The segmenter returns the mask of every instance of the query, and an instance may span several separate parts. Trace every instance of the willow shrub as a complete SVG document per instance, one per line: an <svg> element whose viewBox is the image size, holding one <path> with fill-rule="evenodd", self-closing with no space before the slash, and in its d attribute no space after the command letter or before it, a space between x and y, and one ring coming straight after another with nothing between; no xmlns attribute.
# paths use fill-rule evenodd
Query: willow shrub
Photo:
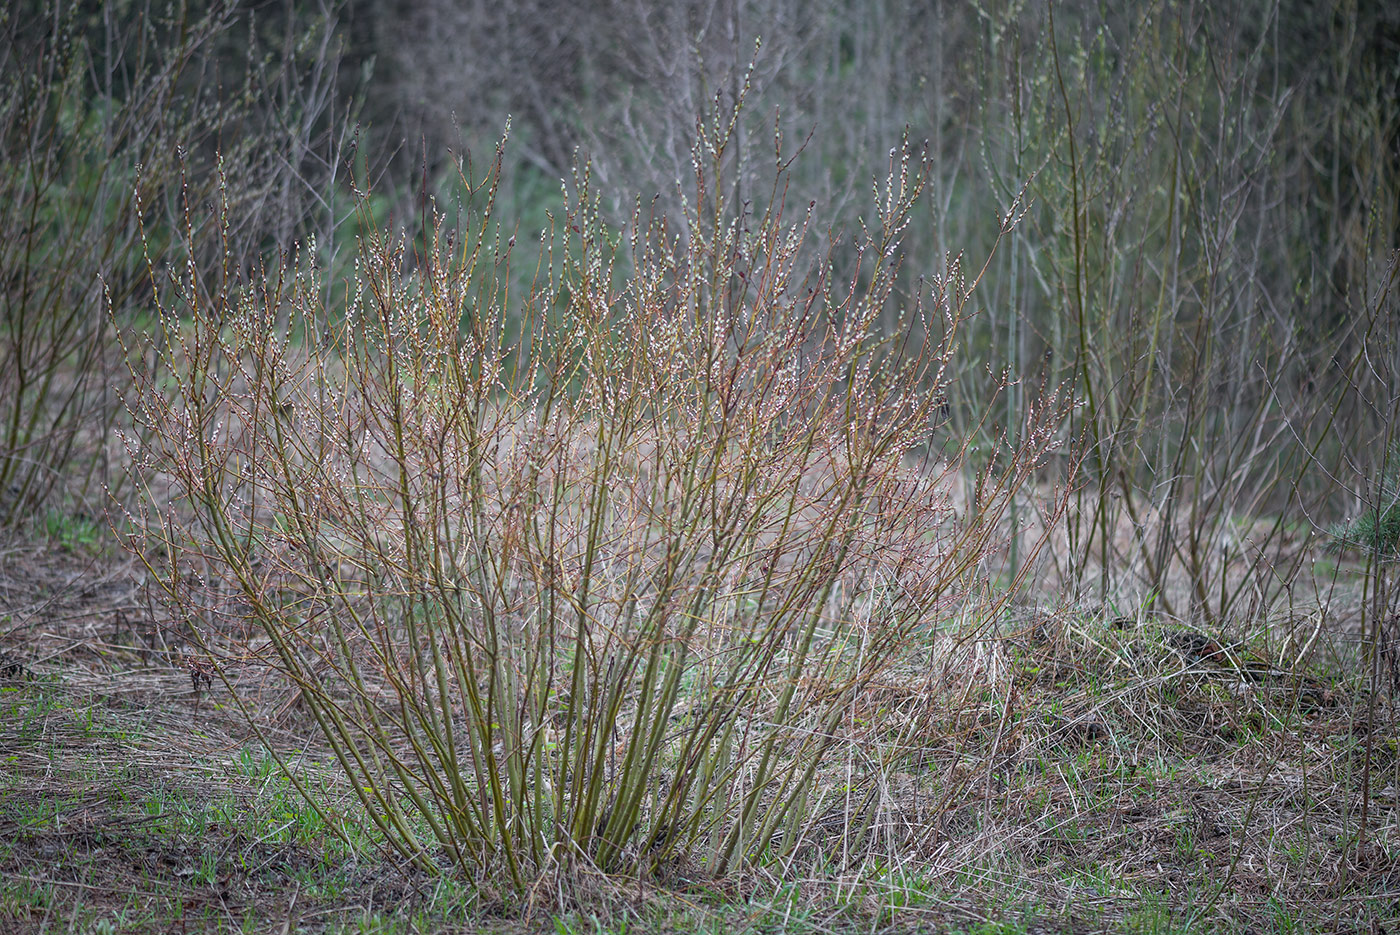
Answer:
<svg viewBox="0 0 1400 935"><path fill-rule="evenodd" d="M176 615L232 679L232 662L270 666L300 696L385 843L422 867L501 879L520 892L543 874L580 867L632 872L680 865L712 875L790 855L818 815L827 767L853 748L852 704L916 641L986 592L1003 509L1047 448L1064 410L1048 398L1019 448L986 453L961 505L951 500L953 460L930 457L947 367L974 281L952 260L915 295L895 295L901 236L923 193L926 165L894 155L867 225L851 243L811 247L812 207L790 216L781 154L764 208L730 204L719 180L730 156L723 122L702 127L685 217L671 223L639 206L625 230L604 224L585 168L574 176L563 218L531 261L539 270L529 296L506 295L515 240L491 222L500 158L482 181L465 177L455 217L432 216L426 252L367 228L339 321L327 310L315 264L296 259L251 280L158 283L164 337L129 349L136 385L130 409L152 441L131 457L142 490L134 540ZM838 282L831 271L834 250L850 251L856 276ZM900 328L882 333L874 324L894 308Z"/></svg>

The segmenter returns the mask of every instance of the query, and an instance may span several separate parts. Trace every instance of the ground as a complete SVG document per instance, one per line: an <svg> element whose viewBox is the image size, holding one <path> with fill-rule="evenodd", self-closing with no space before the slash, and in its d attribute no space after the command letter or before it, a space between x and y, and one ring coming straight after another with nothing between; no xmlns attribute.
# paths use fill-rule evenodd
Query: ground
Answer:
<svg viewBox="0 0 1400 935"><path fill-rule="evenodd" d="M814 837L801 862L717 882L572 880L521 899L504 896L487 882L435 878L400 866L347 826L343 840L291 787L222 684L206 685L197 662L153 621L140 564L101 537L50 531L7 540L0 556L0 931L271 932L967 931L971 932L1400 931L1400 769L1391 696L1323 659L1287 672L1216 635L1133 620L1024 613L989 650L1011 692L1004 698L920 694L918 679L886 685L867 699L869 717L912 753L882 773L875 829L888 841L889 860L843 865L839 840ZM353 803L296 706L281 696L257 699L266 734L331 815L349 816Z"/></svg>

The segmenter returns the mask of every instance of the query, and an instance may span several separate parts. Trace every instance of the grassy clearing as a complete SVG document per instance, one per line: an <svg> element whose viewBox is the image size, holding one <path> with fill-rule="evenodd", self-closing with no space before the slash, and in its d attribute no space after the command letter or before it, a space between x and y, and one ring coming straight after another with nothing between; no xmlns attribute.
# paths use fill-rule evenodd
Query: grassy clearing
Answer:
<svg viewBox="0 0 1400 935"><path fill-rule="evenodd" d="M196 696L188 673L171 664L166 651L145 652L149 665L141 666L138 651L111 644L102 661L51 663L6 679L0 690L0 731L4 760L0 909L8 931L67 931L274 930L285 924L353 931L384 916L398 931L461 919L463 895L377 860L349 823L333 834L217 698ZM331 803L344 798L346 790L320 781L325 765L317 760L313 787Z"/></svg>
<svg viewBox="0 0 1400 935"><path fill-rule="evenodd" d="M25 660L0 683L1 908L7 929L22 931L296 931L810 931L1343 931L1383 924L1396 913L1400 771L1388 702L1381 698L1366 839L1358 821L1366 686L1320 661L1284 671L1261 651L1156 620L1022 608L1006 615L999 636L941 661L935 637L864 695L852 712L885 762L858 776L836 768L820 782L820 816L790 857L723 880L594 875L555 880L563 892L514 896L504 887L425 874L386 857L305 712L283 693L260 699L264 727L345 835L337 835L295 791L233 710L224 685L193 692L187 658L119 625L115 609L136 584L131 564L107 550L102 561L118 566L106 590L83 590L95 572L85 557L11 542L3 565L7 659ZM861 835L883 841L878 858Z"/></svg>

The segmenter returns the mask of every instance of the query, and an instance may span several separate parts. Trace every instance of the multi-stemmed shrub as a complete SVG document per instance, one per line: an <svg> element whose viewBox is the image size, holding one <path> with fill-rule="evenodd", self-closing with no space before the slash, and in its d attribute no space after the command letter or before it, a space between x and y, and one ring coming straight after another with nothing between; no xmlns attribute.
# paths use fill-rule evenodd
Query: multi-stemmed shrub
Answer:
<svg viewBox="0 0 1400 935"><path fill-rule="evenodd" d="M129 409L151 442L130 452L143 496L133 538L176 618L244 704L253 705L247 666L275 673L320 730L382 842L423 867L493 875L519 891L553 869L674 869L717 875L752 862L791 858L831 807L826 770L838 759L878 768L853 754L855 701L1000 573L1001 513L1057 438L1065 411L1054 393L1043 393L1017 447L982 452L962 484L962 446L940 434L948 369L975 279L949 257L911 294L896 294L902 236L924 190L926 166L906 146L877 185L868 226L817 249L813 205L789 206L780 141L772 186L756 204L726 201L731 120L700 123L684 217L664 217L640 200L625 230L605 224L584 165L551 236L529 250L491 220L501 160L480 180L463 171L456 206L427 217L422 249L364 223L356 272L330 308L312 249L259 276L193 283L183 271L157 284L163 337L127 349L135 383ZM869 828L879 799L846 800L843 829ZM506 294L517 264L537 270L530 295ZM855 276L837 280L830 257L839 251Z"/></svg>

